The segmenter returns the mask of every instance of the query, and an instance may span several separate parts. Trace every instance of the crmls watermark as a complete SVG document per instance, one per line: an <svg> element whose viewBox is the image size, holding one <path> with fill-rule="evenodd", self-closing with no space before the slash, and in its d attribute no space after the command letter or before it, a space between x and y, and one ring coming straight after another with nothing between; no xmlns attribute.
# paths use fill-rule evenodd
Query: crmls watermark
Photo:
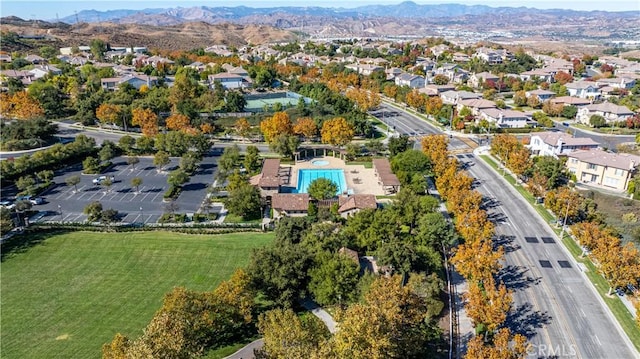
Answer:
<svg viewBox="0 0 640 359"><path fill-rule="evenodd" d="M577 358L577 349L575 345L558 345L536 344L530 344L527 353L527 358L559 358L557 359L566 358L566 359L573 358Z"/></svg>

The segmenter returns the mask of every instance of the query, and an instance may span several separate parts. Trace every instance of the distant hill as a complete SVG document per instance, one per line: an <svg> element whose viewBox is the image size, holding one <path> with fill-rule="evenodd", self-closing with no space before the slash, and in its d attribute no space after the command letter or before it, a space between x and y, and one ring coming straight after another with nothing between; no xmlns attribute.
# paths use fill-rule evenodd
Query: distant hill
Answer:
<svg viewBox="0 0 640 359"><path fill-rule="evenodd" d="M276 14L295 16L305 16L343 18L374 17L419 18L448 18L469 15L502 14L519 14L525 12L529 14L543 14L561 16L574 16L578 14L587 16L595 12L560 9L542 10L533 8L517 7L503 7L495 8L483 5L440 4L436 5L421 5L410 1L406 1L395 5L370 5L353 8L300 7L294 6L263 8L255 8L243 6L231 7L214 7L200 6L196 7L154 8L139 10L129 10L125 9L104 11L88 10L82 10L76 14L64 17L60 20L67 23L108 21L129 23L136 19L153 18L153 15L161 15L158 19L169 19L173 22L203 21L213 23L242 21L243 18L261 16L267 17ZM628 16L638 16L638 12L626 12ZM616 14L624 14L623 11ZM563 6L564 2L558 5Z"/></svg>

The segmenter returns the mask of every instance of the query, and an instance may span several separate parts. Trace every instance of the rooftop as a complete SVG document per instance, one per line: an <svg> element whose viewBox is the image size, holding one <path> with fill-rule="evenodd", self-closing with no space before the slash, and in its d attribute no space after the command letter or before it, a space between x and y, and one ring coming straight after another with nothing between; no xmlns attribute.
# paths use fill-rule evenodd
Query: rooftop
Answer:
<svg viewBox="0 0 640 359"><path fill-rule="evenodd" d="M606 152L602 150L595 149L593 150L580 150L569 153L567 156L571 158L575 158L583 162L620 169L627 170L637 167L640 163L640 156L624 153L614 153Z"/></svg>

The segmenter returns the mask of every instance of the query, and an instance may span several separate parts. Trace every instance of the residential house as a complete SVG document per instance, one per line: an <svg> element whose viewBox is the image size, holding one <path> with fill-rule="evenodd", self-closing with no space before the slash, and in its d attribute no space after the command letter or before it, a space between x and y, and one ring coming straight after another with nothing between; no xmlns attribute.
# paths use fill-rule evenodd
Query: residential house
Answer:
<svg viewBox="0 0 640 359"><path fill-rule="evenodd" d="M105 90L116 91L121 84L127 83L139 90L143 86L151 87L157 85L157 77L153 76L149 76L142 74L127 74L119 77L109 78L105 78L101 79L101 87Z"/></svg>
<svg viewBox="0 0 640 359"><path fill-rule="evenodd" d="M612 122L617 122L626 120L627 118L635 115L635 113L624 106L617 105L609 102L604 102L597 104L592 104L579 108L576 117L579 122L589 125L591 116L596 115L602 116L607 123Z"/></svg>
<svg viewBox="0 0 640 359"><path fill-rule="evenodd" d="M205 48L204 51L206 53L213 53L219 56L226 57L232 56L233 52L228 49L226 45L215 45Z"/></svg>
<svg viewBox="0 0 640 359"><path fill-rule="evenodd" d="M528 71L522 72L520 75L521 80L524 81L533 80L537 78L545 82L550 83L554 82L555 71L546 69L536 69Z"/></svg>
<svg viewBox="0 0 640 359"><path fill-rule="evenodd" d="M456 105L461 100L477 99L481 98L481 95L472 92L464 91L447 91L440 94L440 96L444 104L451 104Z"/></svg>
<svg viewBox="0 0 640 359"><path fill-rule="evenodd" d="M88 58L81 56L73 56L66 62L68 63L75 66L82 66L88 63L90 63L89 62Z"/></svg>
<svg viewBox="0 0 640 359"><path fill-rule="evenodd" d="M208 76L208 80L211 87L213 88L215 82L219 82L226 89L246 89L252 87L252 82L251 78L247 75L243 75L229 72L221 73Z"/></svg>
<svg viewBox="0 0 640 359"><path fill-rule="evenodd" d="M341 216L345 218L358 212L364 209L377 209L377 203L375 195L369 194L352 194L354 195L339 196L338 199L339 209L338 207L338 212Z"/></svg>
<svg viewBox="0 0 640 359"><path fill-rule="evenodd" d="M276 193L271 196L271 207L273 210L273 217L277 219L285 216L296 217L306 216L308 214L308 210L310 197L308 193Z"/></svg>
<svg viewBox="0 0 640 359"><path fill-rule="evenodd" d="M556 93L551 91L539 89L535 90L525 92L525 97L528 98L532 96L533 96L537 97L540 102L543 102L550 99L556 95Z"/></svg>
<svg viewBox="0 0 640 359"><path fill-rule="evenodd" d="M470 99L462 100L458 101L457 106L457 111L459 112L465 107L469 108L474 116L479 115L481 110L496 108L495 102L488 100L477 98L479 99Z"/></svg>
<svg viewBox="0 0 640 359"><path fill-rule="evenodd" d="M576 81L578 82L567 83L565 86L569 92L569 96L577 97L585 99L598 99L601 94L598 86L595 82L585 81Z"/></svg>
<svg viewBox="0 0 640 359"><path fill-rule="evenodd" d="M43 77L49 74L54 75L58 75L62 74L62 70L52 65L37 65L32 69L28 71L33 74L35 79L38 79Z"/></svg>
<svg viewBox="0 0 640 359"><path fill-rule="evenodd" d="M434 71L434 75L443 75L447 77L451 83L464 83L468 78L468 72L464 70L457 64L446 63L443 64Z"/></svg>
<svg viewBox="0 0 640 359"><path fill-rule="evenodd" d="M628 187L629 182L640 163L640 157L631 154L623 153L611 153L600 150L581 150L572 152L567 155L567 161L565 165L571 173L575 174L577 180L583 183L597 185L606 187L625 192Z"/></svg>
<svg viewBox="0 0 640 359"><path fill-rule="evenodd" d="M12 62L12 58L11 55L4 53L0 53L0 63L8 63Z"/></svg>
<svg viewBox="0 0 640 359"><path fill-rule="evenodd" d="M492 108L487 109L479 110L479 119L477 119L477 123L481 119L487 120L489 123L502 128L522 128L526 127L530 119L525 113L517 111L511 110Z"/></svg>
<svg viewBox="0 0 640 359"><path fill-rule="evenodd" d="M341 247L338 251L339 254L345 256L351 260L356 264L359 266L360 265L359 260L359 255L357 251L350 249L346 247Z"/></svg>
<svg viewBox="0 0 640 359"><path fill-rule="evenodd" d="M344 67L352 70L364 76L369 76L376 71L384 71L384 67L368 64L362 64L357 63L353 64L349 64Z"/></svg>
<svg viewBox="0 0 640 359"><path fill-rule="evenodd" d="M445 85L441 85L429 84L422 88L418 89L419 92L425 94L429 96L439 96L443 93L449 91L454 91L455 89L455 85L449 84Z"/></svg>
<svg viewBox="0 0 640 359"><path fill-rule="evenodd" d="M600 145L592 139L588 137L574 137L568 134L560 132L539 132L537 133L532 133L528 147L531 151L533 155L540 156L552 156L557 158L560 155L564 155L577 150L592 150L597 149Z"/></svg>
<svg viewBox="0 0 640 359"><path fill-rule="evenodd" d="M603 78L599 79L595 82L597 86L609 86L616 89L632 89L636 83L635 79L620 77L622 78Z"/></svg>
<svg viewBox="0 0 640 359"><path fill-rule="evenodd" d="M468 81L469 85L475 88L478 88L488 81L498 82L499 78L499 77L488 72L481 72L470 76Z"/></svg>
<svg viewBox="0 0 640 359"><path fill-rule="evenodd" d="M504 61L502 55L493 49L484 47L479 47L473 55L473 57L478 58L489 64L500 64Z"/></svg>
<svg viewBox="0 0 640 359"><path fill-rule="evenodd" d="M549 100L553 104L561 104L564 106L568 106L572 105L578 107L585 106L591 104L591 101L583 98L574 97L570 96L563 96L559 97L556 97Z"/></svg>
<svg viewBox="0 0 640 359"><path fill-rule="evenodd" d="M457 52L453 54L453 56L452 60L457 63L465 63L470 61L470 57L466 54L458 52Z"/></svg>
<svg viewBox="0 0 640 359"><path fill-rule="evenodd" d="M47 60L37 55L30 54L25 57L25 60L35 65L48 63L47 62Z"/></svg>
<svg viewBox="0 0 640 359"><path fill-rule="evenodd" d="M407 86L411 88L421 88L425 86L425 79L424 77L407 73L403 73L395 78L395 84L398 86Z"/></svg>
<svg viewBox="0 0 640 359"><path fill-rule="evenodd" d="M386 80L394 80L395 78L403 73L402 69L396 67L392 67L385 70L386 78Z"/></svg>
<svg viewBox="0 0 640 359"><path fill-rule="evenodd" d="M35 78L33 74L28 71L18 70L2 70L0 73L0 83L4 84L8 78L12 78L20 80L24 85L29 85Z"/></svg>

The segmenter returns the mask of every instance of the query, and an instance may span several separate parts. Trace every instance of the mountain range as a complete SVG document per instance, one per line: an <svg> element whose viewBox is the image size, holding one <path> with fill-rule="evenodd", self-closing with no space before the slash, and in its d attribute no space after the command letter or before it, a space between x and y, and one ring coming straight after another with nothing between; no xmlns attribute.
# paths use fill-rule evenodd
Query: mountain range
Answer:
<svg viewBox="0 0 640 359"><path fill-rule="evenodd" d="M483 5L442 4L438 5L422 5L409 1L393 5L369 5L351 8L301 7L291 6L263 8L256 8L244 6L230 7L209 7L205 6L165 8L152 8L141 10L130 10L124 9L104 11L88 10L83 10L75 14L61 18L60 21L71 24L79 22L94 22L109 21L117 23L140 23L172 25L185 22L200 21L211 23L229 22L244 23L248 20L253 21L261 17L272 18L275 13L283 16L306 17L330 17L336 19L389 18L448 18L472 15L483 15L487 14L496 15L532 14L566 16L601 16L609 13L602 11L579 11L559 9L544 10L522 7L500 7L496 8ZM628 12L615 12L616 16L638 16L638 12L630 11Z"/></svg>

